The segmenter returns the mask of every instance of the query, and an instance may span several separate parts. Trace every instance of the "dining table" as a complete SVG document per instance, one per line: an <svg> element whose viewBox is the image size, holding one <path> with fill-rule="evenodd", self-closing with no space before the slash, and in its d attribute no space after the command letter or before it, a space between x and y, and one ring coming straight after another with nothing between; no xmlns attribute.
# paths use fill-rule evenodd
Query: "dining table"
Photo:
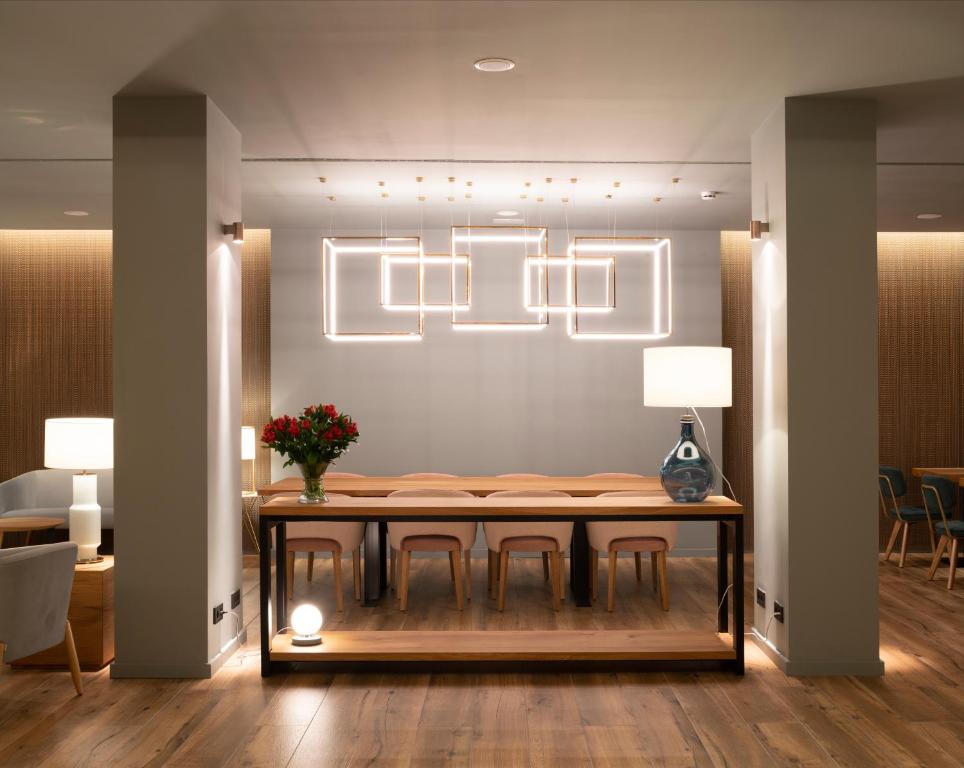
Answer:
<svg viewBox="0 0 964 768"><path fill-rule="evenodd" d="M739 674L743 674L743 596L743 507L727 497L712 496L701 502L677 503L653 487L653 477L619 482L635 484L636 496L601 496L588 494L590 478L544 478L540 483L545 490L570 488L584 493L567 497L489 497L493 490L510 490L534 481L476 477L434 479L430 482L474 490L472 497L392 497L382 493L390 483L386 479L356 478L326 482L327 489L339 492L326 503L301 504L292 492L279 492L261 506L259 518L259 580L262 674L266 676L289 662L315 661L324 663L422 661L630 661L678 663L715 662ZM364 569L365 605L378 605L387 583L385 527L388 521L573 521L574 532L570 550L570 584L576 606L591 607L589 546L585 526L587 521L679 520L713 522L717 527L717 631L675 632L671 639L666 630L625 630L571 631L567 640L563 629L539 633L486 631L449 633L426 631L383 632L325 633L326 641L321 646L293 646L290 635L276 630L287 627L285 528L287 521L366 521ZM612 479L601 478L594 483L600 494L612 488ZM272 531L275 535L274 589L271 562ZM340 494L350 484L359 495ZM424 479L418 479L419 487L433 487Z"/></svg>
<svg viewBox="0 0 964 768"><path fill-rule="evenodd" d="M914 467L912 470L912 476L919 478L925 475L933 475L946 478L956 483L964 489L964 467Z"/></svg>

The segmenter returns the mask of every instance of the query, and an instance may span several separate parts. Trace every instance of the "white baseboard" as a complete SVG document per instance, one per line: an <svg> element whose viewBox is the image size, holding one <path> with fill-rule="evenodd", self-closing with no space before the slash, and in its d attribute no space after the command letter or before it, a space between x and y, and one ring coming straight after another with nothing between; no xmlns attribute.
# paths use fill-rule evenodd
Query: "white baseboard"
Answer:
<svg viewBox="0 0 964 768"><path fill-rule="evenodd" d="M246 640L246 629L238 636L224 646L219 653L206 663L198 664L131 664L115 661L110 665L110 678L115 679L206 679L211 678Z"/></svg>
<svg viewBox="0 0 964 768"><path fill-rule="evenodd" d="M755 626L751 633L754 641L782 672L789 676L799 677L814 676L858 676L879 677L885 675L884 662L880 659L872 660L808 659L788 659L779 649L763 636Z"/></svg>

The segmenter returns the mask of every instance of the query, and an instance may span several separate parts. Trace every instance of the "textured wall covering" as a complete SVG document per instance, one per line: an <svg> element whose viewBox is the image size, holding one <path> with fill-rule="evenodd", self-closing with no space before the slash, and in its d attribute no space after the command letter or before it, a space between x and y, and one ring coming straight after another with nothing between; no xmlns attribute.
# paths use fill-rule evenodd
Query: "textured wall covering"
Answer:
<svg viewBox="0 0 964 768"><path fill-rule="evenodd" d="M722 344L733 349L733 406L723 409L723 470L729 480L737 499L743 504L746 511L745 537L747 547L753 547L753 453L752 408L753 401L752 354L752 264L751 243L748 232L723 231L721 238Z"/></svg>
<svg viewBox="0 0 964 768"><path fill-rule="evenodd" d="M880 462L900 467L907 474L911 491L910 503L919 503L919 483L908 474L913 466L964 466L964 370L964 233L879 233L878 244L880 399ZM920 547L930 546L923 526L918 526L911 542ZM891 526L881 518L881 543L885 542Z"/></svg>
<svg viewBox="0 0 964 768"><path fill-rule="evenodd" d="M271 230L246 230L242 253L242 424L254 426L260 438L260 427L270 419L271 395L270 379L271 317ZM256 450L256 479L258 484L267 484L270 480L271 464L269 451L259 444ZM246 462L242 469L242 481L246 489L251 487L250 463Z"/></svg>
<svg viewBox="0 0 964 768"><path fill-rule="evenodd" d="M64 416L110 416L112 412L112 316L111 233L107 231L52 231L0 230L0 364L2 368L2 396L0 400L0 481L43 466L43 423L46 418Z"/></svg>

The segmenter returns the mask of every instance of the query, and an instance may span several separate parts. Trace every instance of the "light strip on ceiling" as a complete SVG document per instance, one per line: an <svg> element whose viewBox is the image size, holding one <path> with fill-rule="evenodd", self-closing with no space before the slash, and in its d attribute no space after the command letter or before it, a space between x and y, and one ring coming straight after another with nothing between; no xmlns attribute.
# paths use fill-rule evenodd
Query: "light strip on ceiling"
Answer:
<svg viewBox="0 0 964 768"><path fill-rule="evenodd" d="M468 302L448 302L394 303L391 298L391 267L398 265L418 265L418 277L420 284L420 296L425 297L425 265L444 265L449 266L468 265L468 258L464 256L454 257L447 255L431 255L405 256L383 253L381 263L382 288L381 297L381 307L387 311L426 312L467 311L470 307Z"/></svg>

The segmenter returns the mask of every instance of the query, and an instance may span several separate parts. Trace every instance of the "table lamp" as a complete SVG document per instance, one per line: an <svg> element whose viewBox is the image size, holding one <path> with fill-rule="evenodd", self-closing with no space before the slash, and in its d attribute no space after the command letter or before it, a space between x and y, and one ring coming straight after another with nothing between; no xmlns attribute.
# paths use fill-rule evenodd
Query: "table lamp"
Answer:
<svg viewBox="0 0 964 768"><path fill-rule="evenodd" d="M256 495L255 460L256 460L256 432L254 427L250 426L241 426L241 457L242 461L251 461L251 490L242 492L245 495Z"/></svg>
<svg viewBox="0 0 964 768"><path fill-rule="evenodd" d="M644 405L650 407L675 407L692 409L695 415L697 407L728 407L732 405L732 350L724 347L656 347L644 349ZM665 459L660 469L660 481L668 496L676 502L702 502L715 486L717 470L710 454L699 445L693 434L694 415L684 413L680 418L681 430L679 442Z"/></svg>
<svg viewBox="0 0 964 768"><path fill-rule="evenodd" d="M69 509L69 540L78 544L77 563L97 562L102 559L96 552L101 542L101 508L97 502L97 474L89 474L87 470L108 469L113 468L113 418L55 418L45 420L45 454L44 463L47 468L81 470L73 476L73 503Z"/></svg>

